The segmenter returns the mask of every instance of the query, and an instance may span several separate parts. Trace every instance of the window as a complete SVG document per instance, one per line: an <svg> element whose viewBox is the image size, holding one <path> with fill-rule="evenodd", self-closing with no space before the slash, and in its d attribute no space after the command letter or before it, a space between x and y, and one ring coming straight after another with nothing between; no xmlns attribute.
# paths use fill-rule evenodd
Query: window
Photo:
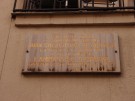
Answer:
<svg viewBox="0 0 135 101"><path fill-rule="evenodd" d="M117 0L29 0L25 1L25 8L31 8L29 9L39 8L43 9L58 8L80 8L91 7L95 7L93 6L98 7L100 5L102 7L106 7L110 5L113 5L114 6L116 1L119 1Z"/></svg>
<svg viewBox="0 0 135 101"><path fill-rule="evenodd" d="M14 10L12 11L16 12L19 11L23 12L30 11L37 11L35 12L42 11L42 12L49 11L78 11L82 10L89 11L99 11L103 10L101 11L112 10L118 10L122 11L120 10L126 11L130 9L130 11L133 10L134 12L135 8L135 0L23 0L25 1L21 0L15 0ZM23 7L18 9L17 7L21 4L17 4L20 2L23 3Z"/></svg>

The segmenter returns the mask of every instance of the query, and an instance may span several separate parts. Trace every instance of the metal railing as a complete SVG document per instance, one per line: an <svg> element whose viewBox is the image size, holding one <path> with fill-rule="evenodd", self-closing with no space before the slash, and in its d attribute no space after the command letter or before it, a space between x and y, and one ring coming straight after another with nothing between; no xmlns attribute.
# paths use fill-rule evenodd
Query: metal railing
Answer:
<svg viewBox="0 0 135 101"><path fill-rule="evenodd" d="M22 0L24 1L20 0L15 0L13 11L14 12L46 12L63 11L83 11L81 10L90 11L104 11L113 10L111 11L116 10L123 10L123 11L127 10L134 11L135 9L135 0ZM19 8L16 6L21 5ZM22 2L19 2L20 1Z"/></svg>

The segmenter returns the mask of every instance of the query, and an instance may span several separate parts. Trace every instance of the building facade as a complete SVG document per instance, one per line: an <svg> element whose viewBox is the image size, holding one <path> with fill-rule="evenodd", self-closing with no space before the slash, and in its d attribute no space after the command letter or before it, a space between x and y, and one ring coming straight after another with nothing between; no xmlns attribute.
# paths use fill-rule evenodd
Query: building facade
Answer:
<svg viewBox="0 0 135 101"><path fill-rule="evenodd" d="M0 66L0 101L134 101L135 99L135 65L134 67L135 61L135 25L134 8L135 0L80 0L55 0L5 0L1 0L0 7ZM41 34L48 33L46 34L56 33L54 34L61 33L65 34L72 33L77 33L83 35L84 33L91 34L110 34L117 33L119 38L119 49L121 69L121 74L100 74L74 75L64 75L66 74L58 75L42 75L22 75L22 68L24 67L25 51L25 36L30 33L33 34Z"/></svg>

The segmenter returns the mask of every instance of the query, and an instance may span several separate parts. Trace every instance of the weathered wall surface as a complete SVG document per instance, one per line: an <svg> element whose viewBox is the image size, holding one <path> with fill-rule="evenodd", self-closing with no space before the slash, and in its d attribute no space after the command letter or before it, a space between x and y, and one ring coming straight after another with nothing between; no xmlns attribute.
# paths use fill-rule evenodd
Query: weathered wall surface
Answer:
<svg viewBox="0 0 135 101"><path fill-rule="evenodd" d="M80 26L76 25L68 26L56 26L58 25L50 26L33 26L29 27L28 26L17 27L15 26L16 20L11 21L10 15L12 6L13 6L13 2L8 0L2 0L2 5L9 3L8 8L4 6L0 5L1 9L6 9L0 12L1 16L0 17L1 22L0 26L0 68L1 72L0 87L0 101L134 101L135 99L135 72L134 74L135 69L134 64L135 66L135 29L134 25L123 25L116 26L118 25L96 25L92 26L86 25ZM20 73L24 64L24 56L25 36L29 33L33 33L37 34L44 33L81 33L79 34L88 33L101 33L99 34L106 33L106 34L113 33L118 33L119 37L120 51L120 55L122 74L120 75L62 75L33 75L25 76ZM126 18L134 20L133 13L130 18L129 16ZM110 20L103 17L104 21ZM71 19L71 23L75 20ZM30 22L34 22L35 18L34 20ZM9 26L11 22L11 27ZM18 22L21 23L21 20ZM124 22L125 16L123 20ZM3 63L4 60L4 65Z"/></svg>
<svg viewBox="0 0 135 101"><path fill-rule="evenodd" d="M5 0L1 0L0 7L0 78L1 76L2 70L4 62L5 54L8 40L8 36L10 32L11 18L11 14L10 14L12 11L13 5L13 1Z"/></svg>

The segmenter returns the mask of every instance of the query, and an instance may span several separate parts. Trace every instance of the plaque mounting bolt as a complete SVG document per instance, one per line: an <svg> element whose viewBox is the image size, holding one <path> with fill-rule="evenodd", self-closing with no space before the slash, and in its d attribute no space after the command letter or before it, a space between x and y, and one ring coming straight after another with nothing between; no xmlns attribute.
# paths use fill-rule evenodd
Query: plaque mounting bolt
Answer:
<svg viewBox="0 0 135 101"><path fill-rule="evenodd" d="M27 53L29 53L28 49L26 52Z"/></svg>

